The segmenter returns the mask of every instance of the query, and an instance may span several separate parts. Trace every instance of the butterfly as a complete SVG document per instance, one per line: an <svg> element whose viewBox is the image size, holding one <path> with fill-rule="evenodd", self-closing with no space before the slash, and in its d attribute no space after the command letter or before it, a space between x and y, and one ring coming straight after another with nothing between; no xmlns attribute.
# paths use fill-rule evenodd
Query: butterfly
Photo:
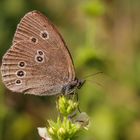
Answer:
<svg viewBox="0 0 140 140"><path fill-rule="evenodd" d="M7 88L12 91L21 93L37 95L41 96L44 95L50 95L63 94L65 95L73 93L76 89L80 89L85 82L85 80L79 80L75 75L75 71L73 61L70 53L62 37L55 26L51 22L47 17L38 11L31 11L23 17L18 25L13 39L11 48L7 51L3 57L2 61L1 72L2 76L2 80Z"/></svg>

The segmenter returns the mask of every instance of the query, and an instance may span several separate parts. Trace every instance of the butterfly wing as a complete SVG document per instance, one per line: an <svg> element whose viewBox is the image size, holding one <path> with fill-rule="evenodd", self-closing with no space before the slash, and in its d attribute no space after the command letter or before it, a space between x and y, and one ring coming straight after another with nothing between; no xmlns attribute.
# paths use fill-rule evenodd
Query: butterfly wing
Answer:
<svg viewBox="0 0 140 140"><path fill-rule="evenodd" d="M2 62L1 73L2 71L2 77L5 84L10 90L17 92L21 92L39 95L48 95L57 94L61 92L63 86L71 81L75 79L75 73L73 63L69 52L61 36L57 30L51 22L43 15L40 12L34 11L26 14L22 19L17 28L13 41L13 45L7 52L4 56Z"/></svg>
<svg viewBox="0 0 140 140"><path fill-rule="evenodd" d="M13 39L13 44L24 40L25 41L29 41L33 42L35 39L37 44L38 43L43 42L45 46L49 44L53 47L56 47L62 50L62 55L65 55L68 62L68 67L70 76L70 80L71 79L75 78L75 72L72 58L70 53L61 35L56 28L51 22L48 18L38 11L33 11L28 13L21 19L20 23L19 23Z"/></svg>

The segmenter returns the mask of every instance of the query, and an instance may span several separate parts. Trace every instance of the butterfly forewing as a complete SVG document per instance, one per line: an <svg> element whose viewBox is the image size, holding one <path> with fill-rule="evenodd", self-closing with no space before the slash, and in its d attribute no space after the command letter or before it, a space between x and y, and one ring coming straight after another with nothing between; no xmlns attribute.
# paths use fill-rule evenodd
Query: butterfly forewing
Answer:
<svg viewBox="0 0 140 140"><path fill-rule="evenodd" d="M65 55L67 60L69 64L68 65L70 75L70 79L76 78L75 77L75 73L73 64L72 59L72 58L62 37L54 25L50 22L48 18L41 13L37 11L34 11L27 13L21 20L18 26L13 39L13 43L16 43L23 40L27 41L31 41L31 43L33 39L36 39L36 42L34 43L38 43L43 42L44 46L46 46L49 44L54 48L56 47L60 49L62 49L63 52L62 55ZM43 38L43 34L44 36L46 32L46 38Z"/></svg>
<svg viewBox="0 0 140 140"><path fill-rule="evenodd" d="M47 94L46 95L58 94L62 90L63 86L73 80L74 80L75 76L74 68L72 60L69 52L61 36L57 30L51 22L43 15L40 12L34 11L26 14L21 20L18 26L15 34L13 40L13 44L12 46L3 57L1 70L2 74L2 78L6 86L11 90L17 92L21 92L39 95Z"/></svg>

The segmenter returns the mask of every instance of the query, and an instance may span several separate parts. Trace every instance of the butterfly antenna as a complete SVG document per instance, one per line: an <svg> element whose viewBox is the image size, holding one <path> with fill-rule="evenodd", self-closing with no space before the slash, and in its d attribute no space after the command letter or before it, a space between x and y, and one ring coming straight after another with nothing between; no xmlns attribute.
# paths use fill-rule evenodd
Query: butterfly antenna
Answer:
<svg viewBox="0 0 140 140"><path fill-rule="evenodd" d="M104 72L95 72L97 73L90 74L83 77L83 79L86 79L93 76L103 73Z"/></svg>
<svg viewBox="0 0 140 140"><path fill-rule="evenodd" d="M103 85L99 83L92 80L88 80L86 81L90 83L93 82L98 85L98 86L103 87Z"/></svg>

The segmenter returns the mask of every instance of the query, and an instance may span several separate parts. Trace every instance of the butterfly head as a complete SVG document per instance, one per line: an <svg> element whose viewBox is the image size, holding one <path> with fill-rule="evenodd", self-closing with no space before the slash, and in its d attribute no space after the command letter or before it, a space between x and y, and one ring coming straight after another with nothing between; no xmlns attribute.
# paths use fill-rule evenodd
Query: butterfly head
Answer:
<svg viewBox="0 0 140 140"><path fill-rule="evenodd" d="M79 80L78 78L77 83L77 88L79 89L83 86L86 81L87 80Z"/></svg>
<svg viewBox="0 0 140 140"><path fill-rule="evenodd" d="M63 87L62 92L62 93L66 95L74 93L76 89L80 89L82 87L86 80L80 80L76 78L74 79L76 80L72 81Z"/></svg>

